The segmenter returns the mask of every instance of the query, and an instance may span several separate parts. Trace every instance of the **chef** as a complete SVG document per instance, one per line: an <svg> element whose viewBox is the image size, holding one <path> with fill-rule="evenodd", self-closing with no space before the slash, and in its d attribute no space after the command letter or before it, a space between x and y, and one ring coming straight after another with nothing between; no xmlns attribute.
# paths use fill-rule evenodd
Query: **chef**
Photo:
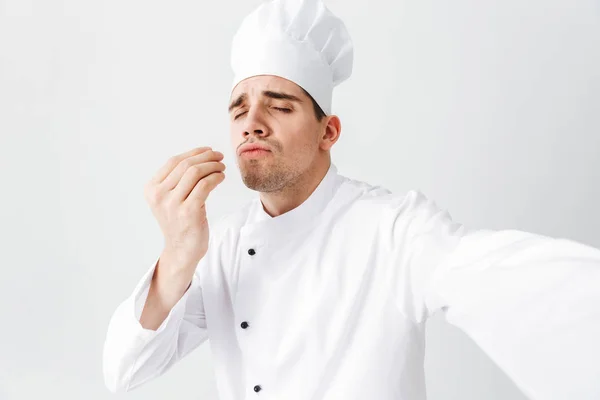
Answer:
<svg viewBox="0 0 600 400"><path fill-rule="evenodd" d="M109 323L103 354L103 369L106 386L113 392L131 390L161 375L205 341L211 346L219 399L320 400L426 400L424 366L426 321L439 310L449 323L461 329L508 375L527 397L537 400L600 400L600 250L565 238L553 238L516 230L472 230L452 220L451 215L417 189L399 194L339 175L329 153L341 133L340 119L332 113L332 89L352 74L353 44L342 21L330 12L320 0L274 0L263 3L245 18L233 40L231 59L234 76L229 105L231 140L244 184L260 195L209 227L206 217L205 198L225 178L223 154L205 146L171 158L146 185L145 195L165 237L165 247L131 293L116 309Z"/></svg>

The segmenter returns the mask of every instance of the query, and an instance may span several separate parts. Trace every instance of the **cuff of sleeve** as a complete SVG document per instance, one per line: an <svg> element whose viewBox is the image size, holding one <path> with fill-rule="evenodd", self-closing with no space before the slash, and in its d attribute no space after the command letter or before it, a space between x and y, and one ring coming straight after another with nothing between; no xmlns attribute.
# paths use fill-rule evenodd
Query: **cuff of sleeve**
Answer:
<svg viewBox="0 0 600 400"><path fill-rule="evenodd" d="M158 334L164 330L169 325L173 322L183 319L186 303L189 293L189 289L190 285L179 301L173 307L161 325L155 330L144 328L140 322L141 314L146 301L151 283L159 258L157 257L152 266L142 277L130 297L130 304L133 306L129 307L132 323L141 335L150 337ZM196 279L194 275L193 279Z"/></svg>

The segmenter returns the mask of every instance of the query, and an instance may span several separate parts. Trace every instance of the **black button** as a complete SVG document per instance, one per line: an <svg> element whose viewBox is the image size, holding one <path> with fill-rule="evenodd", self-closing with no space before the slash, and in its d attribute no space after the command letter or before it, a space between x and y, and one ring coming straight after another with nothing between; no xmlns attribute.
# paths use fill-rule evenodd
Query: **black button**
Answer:
<svg viewBox="0 0 600 400"><path fill-rule="evenodd" d="M261 390L261 386L260 385L256 385L255 387L254 385L254 390L255 392L259 392Z"/></svg>
<svg viewBox="0 0 600 400"><path fill-rule="evenodd" d="M245 321L244 320L241 324L241 328L244 329L245 329L250 325Z"/></svg>
<svg viewBox="0 0 600 400"><path fill-rule="evenodd" d="M250 254L251 256L256 254L255 250L253 249L249 249L248 252L249 256Z"/></svg>

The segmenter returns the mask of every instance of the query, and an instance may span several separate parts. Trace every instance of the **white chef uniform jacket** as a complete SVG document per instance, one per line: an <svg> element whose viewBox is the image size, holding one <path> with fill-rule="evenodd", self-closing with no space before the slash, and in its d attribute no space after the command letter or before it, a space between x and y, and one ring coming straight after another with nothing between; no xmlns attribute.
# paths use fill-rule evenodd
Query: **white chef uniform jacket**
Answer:
<svg viewBox="0 0 600 400"><path fill-rule="evenodd" d="M341 176L333 163L315 191L300 206L275 218L266 214L258 197L211 229L208 252L197 267L192 284L156 332L142 327L139 322L155 265L147 271L131 295L118 306L109 324L103 355L104 381L111 391L128 391L162 374L209 338L220 399L319 400L422 400L426 398L424 369L425 321L435 312L442 309L448 322L466 332L528 397L535 400L599 400L600 392L600 250L566 239L552 238L516 230L468 230L418 190L395 196L385 189Z"/></svg>

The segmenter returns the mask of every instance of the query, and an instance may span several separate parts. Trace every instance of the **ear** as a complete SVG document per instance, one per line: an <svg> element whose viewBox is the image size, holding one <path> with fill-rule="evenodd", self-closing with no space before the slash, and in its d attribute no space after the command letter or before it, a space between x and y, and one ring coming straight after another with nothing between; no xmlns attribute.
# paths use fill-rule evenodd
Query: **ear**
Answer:
<svg viewBox="0 0 600 400"><path fill-rule="evenodd" d="M321 123L323 127L322 131L322 135L320 139L320 148L324 150L330 150L333 145L337 142L341 133L341 122L338 116L335 115L325 116Z"/></svg>

